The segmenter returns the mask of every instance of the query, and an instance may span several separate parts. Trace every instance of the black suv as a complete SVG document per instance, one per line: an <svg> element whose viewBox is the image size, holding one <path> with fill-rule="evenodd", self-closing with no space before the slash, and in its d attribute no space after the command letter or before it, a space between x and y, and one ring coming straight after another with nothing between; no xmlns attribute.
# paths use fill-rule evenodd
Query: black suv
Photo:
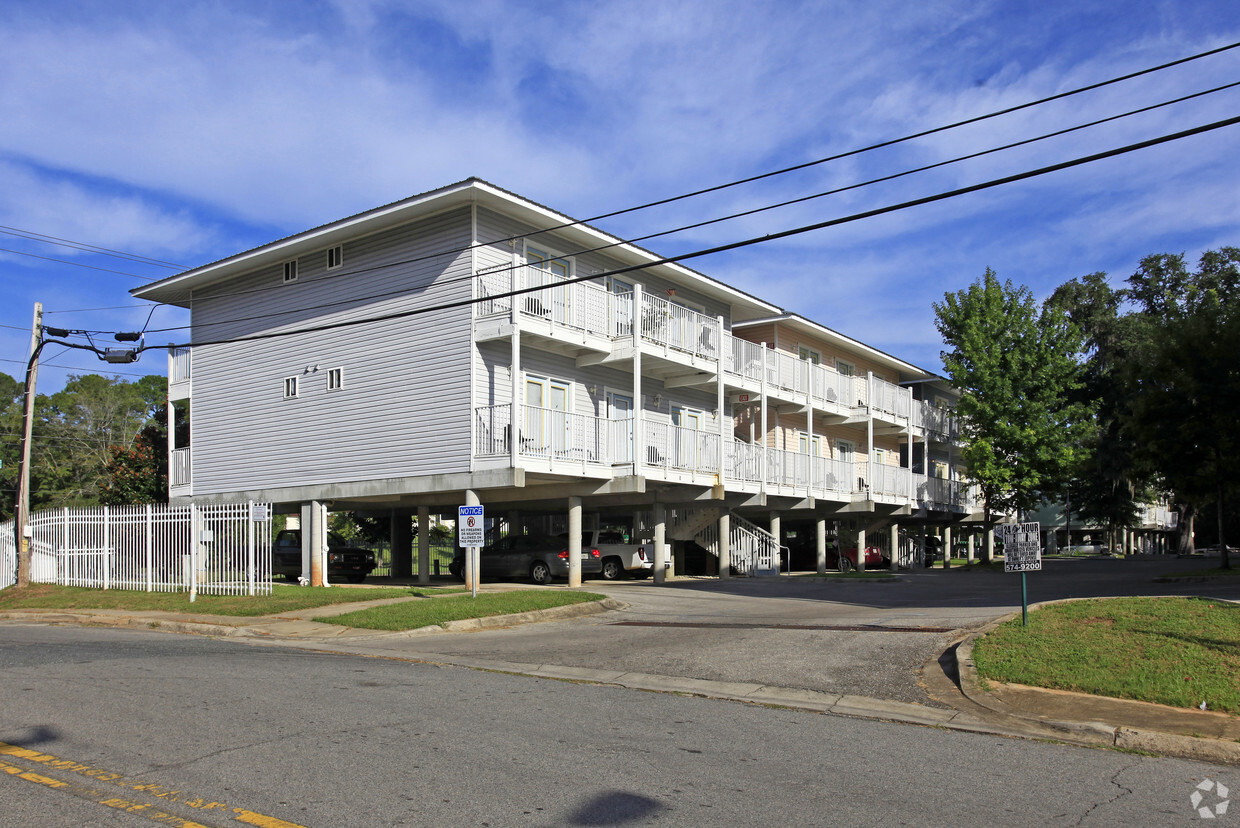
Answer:
<svg viewBox="0 0 1240 828"><path fill-rule="evenodd" d="M377 566L375 553L371 550L352 546L346 539L334 533L328 533L328 580L343 578L353 583L361 583ZM302 574L302 549L301 532L297 529L285 529L277 534L273 548L273 577L283 575L287 580L294 581Z"/></svg>

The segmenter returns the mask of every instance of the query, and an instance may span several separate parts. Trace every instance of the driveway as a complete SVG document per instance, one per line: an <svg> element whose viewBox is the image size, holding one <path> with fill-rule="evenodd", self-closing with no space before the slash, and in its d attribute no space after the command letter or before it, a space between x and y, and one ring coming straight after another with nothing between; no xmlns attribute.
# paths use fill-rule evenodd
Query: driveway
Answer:
<svg viewBox="0 0 1240 828"><path fill-rule="evenodd" d="M659 586L647 581L587 582L584 588L625 601L628 608L582 619L491 631L380 640L366 645L366 651L433 660L436 655L515 663L555 665L736 682L749 682L939 706L920 684L920 670L963 632L1021 607L1020 575L1001 572L935 569L902 571L895 581L828 580L794 577L728 580L684 578ZM1217 566L1217 559L1185 560L1170 558L1105 559L1046 560L1044 571L1028 574L1029 602L1075 597L1177 594L1240 599L1240 582L1156 582L1164 574Z"/></svg>

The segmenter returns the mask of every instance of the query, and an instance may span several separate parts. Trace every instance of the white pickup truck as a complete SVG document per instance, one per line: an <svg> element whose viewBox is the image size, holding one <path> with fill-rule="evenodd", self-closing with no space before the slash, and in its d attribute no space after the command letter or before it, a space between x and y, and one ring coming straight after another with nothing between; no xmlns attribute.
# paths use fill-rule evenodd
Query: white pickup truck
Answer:
<svg viewBox="0 0 1240 828"><path fill-rule="evenodd" d="M616 530L583 530L582 535L582 549L599 549L601 561L601 578L608 580L616 580L628 575L635 578L647 578L652 574L654 565L654 545L652 541L633 543L626 543L624 534ZM671 568L670 553L664 567ZM560 538L567 539L566 533Z"/></svg>

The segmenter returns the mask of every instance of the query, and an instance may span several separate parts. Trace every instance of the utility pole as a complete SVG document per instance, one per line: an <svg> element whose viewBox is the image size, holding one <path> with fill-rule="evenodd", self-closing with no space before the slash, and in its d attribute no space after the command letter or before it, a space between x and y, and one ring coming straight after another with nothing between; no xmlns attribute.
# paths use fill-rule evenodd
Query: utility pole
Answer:
<svg viewBox="0 0 1240 828"><path fill-rule="evenodd" d="M18 558L16 586L21 587L29 586L31 563L29 539L25 534L29 516L29 490L31 443L38 364L38 355L42 331L43 305L37 301L34 305L30 358L28 365L24 389L25 397L21 459L19 471L14 524L15 542Z"/></svg>

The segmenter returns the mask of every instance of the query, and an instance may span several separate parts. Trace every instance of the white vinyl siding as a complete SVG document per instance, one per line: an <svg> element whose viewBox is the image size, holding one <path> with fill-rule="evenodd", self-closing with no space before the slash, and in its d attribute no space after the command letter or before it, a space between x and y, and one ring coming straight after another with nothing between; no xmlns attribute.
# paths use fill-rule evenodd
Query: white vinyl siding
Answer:
<svg viewBox="0 0 1240 828"><path fill-rule="evenodd" d="M470 380L471 308L465 306L435 313L260 340L194 347L194 490L196 495L468 471L471 451ZM464 208L350 242L350 263L362 272L332 279L308 278L283 290L255 294L264 270L194 294L194 339L217 339L269 333L369 318L471 297L469 252L433 256L434 252L467 249L470 239L469 209ZM348 394L302 394L298 406L269 405L271 386L326 359L350 367Z"/></svg>

